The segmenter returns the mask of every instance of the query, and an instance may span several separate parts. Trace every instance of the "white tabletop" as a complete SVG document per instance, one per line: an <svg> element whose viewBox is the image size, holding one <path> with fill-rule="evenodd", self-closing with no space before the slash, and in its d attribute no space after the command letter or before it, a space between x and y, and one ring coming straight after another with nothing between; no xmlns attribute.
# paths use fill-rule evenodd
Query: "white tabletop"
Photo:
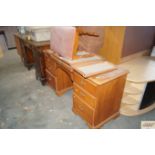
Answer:
<svg viewBox="0 0 155 155"><path fill-rule="evenodd" d="M136 58L127 62L120 64L120 66L129 70L129 73L127 79L128 81L138 83L150 82L155 81L155 59L152 58L148 56L141 56L143 57Z"/></svg>

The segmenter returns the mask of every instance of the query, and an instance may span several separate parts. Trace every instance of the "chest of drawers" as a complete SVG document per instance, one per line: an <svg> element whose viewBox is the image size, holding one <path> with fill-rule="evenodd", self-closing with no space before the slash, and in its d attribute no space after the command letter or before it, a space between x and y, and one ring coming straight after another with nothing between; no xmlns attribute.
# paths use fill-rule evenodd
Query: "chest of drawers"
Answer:
<svg viewBox="0 0 155 155"><path fill-rule="evenodd" d="M122 97L125 83L126 79L127 72L121 69L118 69L111 72L106 73L96 76L88 78L85 78L75 71L73 77L74 82L73 87L74 88L73 95L73 111L77 114L81 116L88 124L90 128L97 128L108 121L118 116Z"/></svg>

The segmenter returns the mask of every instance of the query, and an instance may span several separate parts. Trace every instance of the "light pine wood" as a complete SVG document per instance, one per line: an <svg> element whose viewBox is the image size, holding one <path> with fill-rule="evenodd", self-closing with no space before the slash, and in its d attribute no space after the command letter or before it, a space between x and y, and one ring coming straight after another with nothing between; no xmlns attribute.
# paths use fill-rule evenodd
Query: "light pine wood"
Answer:
<svg viewBox="0 0 155 155"><path fill-rule="evenodd" d="M146 84L149 82L151 82L155 81L155 60L148 56L143 56L139 57L124 63L120 65L120 66L125 68L129 70L130 73L128 74L126 86L124 93L125 94L122 101L121 110L121 114L125 115L130 116L140 115L145 113L148 112L154 108L155 108L154 104L148 107L141 110L139 110L140 104L142 100L144 92L146 88ZM129 97L128 100L125 95L129 95L130 96L130 100ZM133 100L131 100L132 97Z"/></svg>
<svg viewBox="0 0 155 155"><path fill-rule="evenodd" d="M150 106L144 109L140 110L135 110L135 106L134 108L135 105L132 106L130 105L123 104L120 110L120 112L122 115L129 116L135 116L144 114L154 109L155 109L155 103Z"/></svg>
<svg viewBox="0 0 155 155"><path fill-rule="evenodd" d="M116 64L120 63L120 62L122 55L122 51L124 40L125 30L126 32L126 27L124 26L108 26L106 27L105 25L104 30L104 43L102 48L100 49L99 54L103 57L109 61L114 63Z"/></svg>
<svg viewBox="0 0 155 155"><path fill-rule="evenodd" d="M154 107L155 109L155 106L153 105L150 106L141 110L139 110L140 104L142 100L144 92L146 87L146 83L138 83L138 84L130 82L126 82L130 84L126 84L126 87L127 87L130 86L128 87L134 86L134 89L138 89L138 93L133 91L135 93L132 93L124 91L124 93L122 101L120 113L123 115L130 116L140 115L150 111L151 109L152 111ZM125 89L129 90L127 88L124 89L127 90ZM130 92L132 89L130 91L130 89L129 87Z"/></svg>
<svg viewBox="0 0 155 155"><path fill-rule="evenodd" d="M140 95L123 95L122 104L132 106L134 105L134 109L132 110L136 110L135 111L139 109L139 106L141 102L142 98L142 94L138 94Z"/></svg>
<svg viewBox="0 0 155 155"><path fill-rule="evenodd" d="M144 88L144 84L143 83L141 84L137 84L126 81L126 83L124 93L131 95L134 95L135 93L135 95L143 93Z"/></svg>
<svg viewBox="0 0 155 155"><path fill-rule="evenodd" d="M131 60L120 65L120 66L129 70L129 75L128 73L127 81L129 81L135 83L145 83L153 81L155 81L155 60L152 59L148 56L144 56L142 57L141 57Z"/></svg>

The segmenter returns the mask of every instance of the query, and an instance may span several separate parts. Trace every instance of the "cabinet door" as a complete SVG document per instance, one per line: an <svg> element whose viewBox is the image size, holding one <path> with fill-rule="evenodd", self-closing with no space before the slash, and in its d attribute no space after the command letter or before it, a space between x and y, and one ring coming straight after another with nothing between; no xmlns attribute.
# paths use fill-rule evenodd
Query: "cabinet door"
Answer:
<svg viewBox="0 0 155 155"><path fill-rule="evenodd" d="M57 89L58 93L62 93L71 88L73 84L71 79L71 75L69 73L65 72L66 71L60 68L57 68L56 71L56 75Z"/></svg>
<svg viewBox="0 0 155 155"><path fill-rule="evenodd" d="M47 69L45 70L47 82L50 87L54 89L56 89L56 81L55 76L54 76L51 74L50 73Z"/></svg>

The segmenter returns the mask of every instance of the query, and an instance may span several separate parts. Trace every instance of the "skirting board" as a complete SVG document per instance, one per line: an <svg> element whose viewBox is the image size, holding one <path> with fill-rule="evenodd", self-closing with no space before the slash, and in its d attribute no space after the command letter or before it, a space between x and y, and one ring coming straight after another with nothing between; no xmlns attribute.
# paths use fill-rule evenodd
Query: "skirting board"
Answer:
<svg viewBox="0 0 155 155"><path fill-rule="evenodd" d="M128 61L132 59L134 59L138 57L144 56L145 55L149 55L151 50L152 49L147 49L149 50L145 50L131 55L121 58L120 64Z"/></svg>

